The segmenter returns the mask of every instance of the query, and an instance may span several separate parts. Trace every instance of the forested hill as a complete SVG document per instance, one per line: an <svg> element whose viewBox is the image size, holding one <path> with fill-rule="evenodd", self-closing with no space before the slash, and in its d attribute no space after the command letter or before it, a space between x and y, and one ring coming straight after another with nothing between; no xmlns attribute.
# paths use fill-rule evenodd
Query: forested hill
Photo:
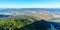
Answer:
<svg viewBox="0 0 60 30"><path fill-rule="evenodd" d="M57 25L55 22L51 22L43 19L38 20L37 18L31 16L18 16L18 17L11 17L11 18L2 19L0 20L0 30L46 30L51 28L51 24L56 27L55 28L59 26L55 26L55 25ZM56 24L54 25L54 24ZM58 24L59 25L59 24Z"/></svg>
<svg viewBox="0 0 60 30"><path fill-rule="evenodd" d="M21 30L25 29L25 26L29 26L29 25L34 24L33 26L31 26L33 29L32 30L34 29L34 27L37 28L37 27L42 25L46 27L43 28L47 27L45 25L49 22L45 21L45 20L40 21L42 20L38 20L31 16L21 16L19 17L14 17L3 19L0 20L0 30ZM36 25L36 27L34 26L35 25ZM43 25L43 24L44 22L44 25ZM29 27L27 27L29 28L31 28ZM26 30L28 30L27 28ZM39 24L37 24L37 23L38 23ZM36 24L35 24L35 23L36 23Z"/></svg>

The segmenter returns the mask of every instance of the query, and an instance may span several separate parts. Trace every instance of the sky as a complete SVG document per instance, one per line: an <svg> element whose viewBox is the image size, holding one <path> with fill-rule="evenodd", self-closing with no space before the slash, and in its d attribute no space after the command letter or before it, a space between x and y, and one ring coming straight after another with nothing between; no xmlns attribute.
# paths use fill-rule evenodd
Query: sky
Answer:
<svg viewBox="0 0 60 30"><path fill-rule="evenodd" d="M60 8L60 0L0 0L0 8Z"/></svg>

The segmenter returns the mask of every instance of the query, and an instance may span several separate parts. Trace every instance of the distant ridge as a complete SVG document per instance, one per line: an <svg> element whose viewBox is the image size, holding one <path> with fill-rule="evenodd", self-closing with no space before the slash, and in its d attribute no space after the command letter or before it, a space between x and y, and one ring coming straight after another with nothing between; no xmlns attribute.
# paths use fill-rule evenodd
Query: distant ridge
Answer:
<svg viewBox="0 0 60 30"><path fill-rule="evenodd" d="M0 14L0 18L7 18L11 16L9 15L4 15Z"/></svg>

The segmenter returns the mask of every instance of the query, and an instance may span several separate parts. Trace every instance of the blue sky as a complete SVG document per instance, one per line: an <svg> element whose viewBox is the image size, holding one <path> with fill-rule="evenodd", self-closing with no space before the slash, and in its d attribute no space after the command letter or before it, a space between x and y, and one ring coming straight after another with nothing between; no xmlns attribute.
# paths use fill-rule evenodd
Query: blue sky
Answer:
<svg viewBox="0 0 60 30"><path fill-rule="evenodd" d="M0 0L0 8L60 8L60 0Z"/></svg>

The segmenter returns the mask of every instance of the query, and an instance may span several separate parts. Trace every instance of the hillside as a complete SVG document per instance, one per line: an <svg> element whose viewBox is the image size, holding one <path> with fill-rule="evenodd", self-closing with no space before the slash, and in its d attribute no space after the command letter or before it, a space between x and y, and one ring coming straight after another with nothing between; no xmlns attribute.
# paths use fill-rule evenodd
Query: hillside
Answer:
<svg viewBox="0 0 60 30"><path fill-rule="evenodd" d="M37 21L41 21L34 18L36 17L28 16L18 16L20 17L16 16L18 17L14 17L2 19L0 21L0 30L4 30L2 29L8 30L9 29L10 30L19 29L23 27L31 24ZM28 29L27 28L27 30L28 30Z"/></svg>
<svg viewBox="0 0 60 30"><path fill-rule="evenodd" d="M33 16L25 16L25 15L21 15L21 16L15 16L15 17L11 17L11 18L3 18L3 19L0 19L0 30L46 30L51 28L51 23L55 28L58 27L58 26L55 25L59 25L60 26L58 22L56 24L55 22L47 21L48 20L40 19L39 21L35 16L33 17ZM58 23L58 24L57 24Z"/></svg>

